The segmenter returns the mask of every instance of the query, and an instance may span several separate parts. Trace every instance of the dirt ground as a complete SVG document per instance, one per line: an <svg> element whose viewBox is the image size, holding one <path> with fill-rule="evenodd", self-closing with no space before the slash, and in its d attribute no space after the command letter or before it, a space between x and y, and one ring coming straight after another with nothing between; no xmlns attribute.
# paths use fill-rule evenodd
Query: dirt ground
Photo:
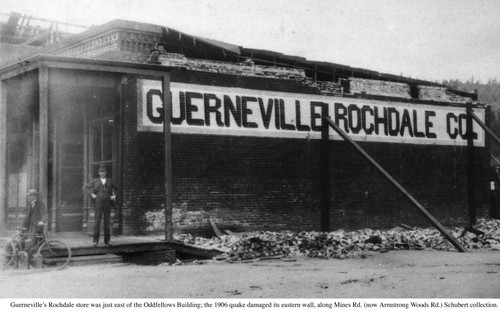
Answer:
<svg viewBox="0 0 500 311"><path fill-rule="evenodd" d="M283 261L279 259L264 260L247 263L235 263L208 261L185 263L178 265L141 266L130 264L103 264L68 268L64 270L0 270L1 298L444 298L500 298L500 251L484 250L465 253L425 250L421 251L392 251L387 253L371 252L364 258L337 260L325 260L297 257L295 261Z"/></svg>

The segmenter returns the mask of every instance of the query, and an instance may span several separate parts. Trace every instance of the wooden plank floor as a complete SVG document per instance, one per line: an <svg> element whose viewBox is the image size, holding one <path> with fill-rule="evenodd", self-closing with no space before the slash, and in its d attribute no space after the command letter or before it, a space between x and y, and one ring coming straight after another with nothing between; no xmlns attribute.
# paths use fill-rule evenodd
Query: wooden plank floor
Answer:
<svg viewBox="0 0 500 311"><path fill-rule="evenodd" d="M191 245L187 245L180 242L167 242L162 238L151 236L111 236L111 246L105 245L101 238L99 245L94 248L92 237L84 233L55 233L49 232L49 239L62 241L70 247L72 252L72 256L90 256L106 254L122 254L174 250L180 254L196 257L210 259L223 253L219 250L205 249Z"/></svg>

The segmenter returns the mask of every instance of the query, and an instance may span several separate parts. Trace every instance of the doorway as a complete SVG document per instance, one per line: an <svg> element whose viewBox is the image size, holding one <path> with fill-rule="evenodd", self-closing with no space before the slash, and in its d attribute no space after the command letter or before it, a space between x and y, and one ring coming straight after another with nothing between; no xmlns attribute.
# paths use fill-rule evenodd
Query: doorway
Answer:
<svg viewBox="0 0 500 311"><path fill-rule="evenodd" d="M99 177L98 168L102 165L106 166L107 173L107 177L113 179L117 183L118 172L119 128L117 125L119 118L118 108L119 104L119 95L115 90L109 89L101 89L92 91L85 113L85 147L84 154L86 154L85 163L84 178L87 183L93 179ZM95 220L95 216L92 199L84 193L84 228L89 232L93 231ZM121 222L118 201L115 205L111 212L111 224L113 233L118 233L121 229Z"/></svg>
<svg viewBox="0 0 500 311"><path fill-rule="evenodd" d="M118 153L118 142L115 121L118 120L117 107L119 97L114 89L81 87L76 90L61 90L59 94L63 99L55 110L57 114L53 120L54 138L49 151L49 164L54 164L49 171L52 179L49 199L53 208L52 227L57 231L65 232L78 231L87 231L93 229L94 217L93 203L81 188L94 178L98 177L98 168L101 164L106 166L108 173L108 177L118 176L117 172L116 157ZM70 105L63 105L69 101Z"/></svg>
<svg viewBox="0 0 500 311"><path fill-rule="evenodd" d="M113 126L114 118L106 118L103 120L95 121L90 123L88 128L89 134L89 157L88 170L90 179L99 177L98 168L102 165L106 166L107 173L107 177L113 178L113 133L114 131Z"/></svg>
<svg viewBox="0 0 500 311"><path fill-rule="evenodd" d="M53 94L63 99L55 102L54 112L55 114L51 124L52 129L49 144L49 193L48 204L51 210L52 218L51 226L53 230L63 232L77 232L82 230L83 208L82 183L84 179L84 120L83 116L85 110L82 99L73 88L70 93L64 86L54 87Z"/></svg>

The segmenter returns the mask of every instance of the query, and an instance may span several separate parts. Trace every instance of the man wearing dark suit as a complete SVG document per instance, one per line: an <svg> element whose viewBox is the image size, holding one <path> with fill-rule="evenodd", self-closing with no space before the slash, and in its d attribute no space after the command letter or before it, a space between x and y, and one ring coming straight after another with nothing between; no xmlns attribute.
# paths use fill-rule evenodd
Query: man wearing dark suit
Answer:
<svg viewBox="0 0 500 311"><path fill-rule="evenodd" d="M31 258L32 254L32 249L36 244L38 239L36 235L40 235L44 233L44 226L47 222L47 211L45 206L39 199L39 195L36 189L30 189L27 194L28 203L27 206L27 214L25 219L24 219L22 227L26 229L26 231L23 235L21 240L22 248L26 250L28 254L28 258Z"/></svg>
<svg viewBox="0 0 500 311"><path fill-rule="evenodd" d="M104 218L104 241L106 245L111 246L110 241L110 216L112 204L115 201L116 197L117 188L112 179L106 177L106 166L101 165L98 171L100 177L94 179L86 185L85 184L84 189L89 196L94 200L95 216L95 222L93 240L93 245L97 247L100 236L100 227L101 219Z"/></svg>
<svg viewBox="0 0 500 311"><path fill-rule="evenodd" d="M23 223L23 228L26 228L29 235L32 239L36 234L43 234L43 227L46 222L47 224L47 213L45 205L38 199L38 192L34 189L29 190L27 195L28 201L28 212L26 217Z"/></svg>

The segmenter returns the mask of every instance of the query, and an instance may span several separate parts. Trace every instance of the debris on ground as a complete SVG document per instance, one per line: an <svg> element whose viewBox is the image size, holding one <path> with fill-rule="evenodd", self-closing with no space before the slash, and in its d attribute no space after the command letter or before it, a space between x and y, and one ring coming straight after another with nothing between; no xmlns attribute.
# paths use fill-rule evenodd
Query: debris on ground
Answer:
<svg viewBox="0 0 500 311"><path fill-rule="evenodd" d="M230 234L208 239L200 237L194 237L188 234L181 235L177 239L187 244L195 245L203 248L218 249L225 253L216 260L243 261L251 261L256 259L291 258L295 256L303 256L328 259L333 258L343 259L357 257L366 258L365 251L376 251L385 252L395 250L422 250L427 249L451 251L456 249L437 229L431 228L422 229L405 226L398 226L389 230L381 230L365 229L353 231L347 231L339 230L332 232L257 232L250 235L241 234L237 235ZM473 231L462 228L449 228L450 233L468 250L480 249L487 249L500 250L500 220L482 218L477 221Z"/></svg>

